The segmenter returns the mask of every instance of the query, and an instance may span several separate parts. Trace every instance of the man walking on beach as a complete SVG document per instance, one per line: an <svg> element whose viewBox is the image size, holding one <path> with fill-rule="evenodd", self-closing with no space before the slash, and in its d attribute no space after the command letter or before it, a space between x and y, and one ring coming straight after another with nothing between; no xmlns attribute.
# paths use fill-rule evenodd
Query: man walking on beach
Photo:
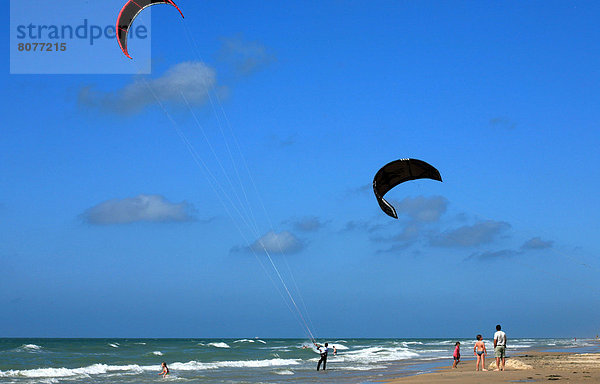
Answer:
<svg viewBox="0 0 600 384"><path fill-rule="evenodd" d="M504 371L505 367L505 358L507 339L506 335L501 329L501 325L498 324L496 327L496 331L494 335L494 349L496 361L496 367L495 371L500 371L498 370ZM503 363L500 367L500 360Z"/></svg>
<svg viewBox="0 0 600 384"><path fill-rule="evenodd" d="M314 343L315 346L318 350L320 354L320 359L317 366L317 371L319 371L321 364L322 362L323 364L323 370L327 369L326 368L326 364L328 351L328 343L325 343L324 346Z"/></svg>

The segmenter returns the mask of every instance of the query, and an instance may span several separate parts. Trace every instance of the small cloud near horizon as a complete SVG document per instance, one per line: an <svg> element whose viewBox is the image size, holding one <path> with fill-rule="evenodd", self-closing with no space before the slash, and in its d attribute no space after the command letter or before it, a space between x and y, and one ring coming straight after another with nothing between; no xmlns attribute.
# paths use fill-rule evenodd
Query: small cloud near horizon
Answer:
<svg viewBox="0 0 600 384"><path fill-rule="evenodd" d="M327 224L319 218L315 216L307 216L305 217L288 221L296 230L306 232L313 232L317 231Z"/></svg>
<svg viewBox="0 0 600 384"><path fill-rule="evenodd" d="M371 222L362 220L352 220L347 222L341 232L356 231L363 231L368 233L372 233L384 227L382 224L372 224Z"/></svg>
<svg viewBox="0 0 600 384"><path fill-rule="evenodd" d="M296 142L294 135L287 136L286 138L281 137L277 134L273 134L268 137L268 144L269 146L273 146L279 148L285 148L294 145Z"/></svg>
<svg viewBox="0 0 600 384"><path fill-rule="evenodd" d="M541 237L534 237L525 242L521 247L522 250L536 250L552 248L554 243L553 241L546 241L541 239Z"/></svg>
<svg viewBox="0 0 600 384"><path fill-rule="evenodd" d="M467 259L472 259L487 260L498 259L509 258L520 254L520 252L514 250L508 249L496 251L488 251L471 254Z"/></svg>
<svg viewBox="0 0 600 384"><path fill-rule="evenodd" d="M516 128L517 124L509 119L505 117L496 117L491 119L490 120L489 122L492 127L505 129L510 130L512 130Z"/></svg>
<svg viewBox="0 0 600 384"><path fill-rule="evenodd" d="M194 214L195 210L191 204L186 202L176 203L169 202L162 195L152 194L141 194L134 197L119 199L113 199L102 202L88 209L80 216L85 223L96 225L127 224L137 222L151 222L158 223L181 222L187 222L195 220Z"/></svg>
<svg viewBox="0 0 600 384"><path fill-rule="evenodd" d="M384 249L380 249L376 250L376 254L388 254L407 251L406 250L413 244L409 243L398 243L400 244L395 244L389 247Z"/></svg>
<svg viewBox="0 0 600 384"><path fill-rule="evenodd" d="M502 233L511 228L511 224L501 221L488 220L481 221L472 225L467 225L451 230L443 232L430 239L430 244L434 246L445 247L467 247L480 245L490 243Z"/></svg>
<svg viewBox="0 0 600 384"><path fill-rule="evenodd" d="M397 241L408 243L412 242L419 238L421 234L422 230L420 225L416 222L412 222L405 225L401 232L392 238L392 240Z"/></svg>

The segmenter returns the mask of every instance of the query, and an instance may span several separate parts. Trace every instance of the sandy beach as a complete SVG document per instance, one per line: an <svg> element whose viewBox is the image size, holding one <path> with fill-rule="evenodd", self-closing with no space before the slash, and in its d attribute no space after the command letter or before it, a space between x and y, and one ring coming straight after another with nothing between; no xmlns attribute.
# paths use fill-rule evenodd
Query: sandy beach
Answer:
<svg viewBox="0 0 600 384"><path fill-rule="evenodd" d="M491 384L495 383L536 382L558 381L572 383L600 383L600 353L539 352L528 352L521 355L517 355L506 359L506 368L505 372L493 371L495 363L492 352L486 360L486 367L488 371L475 371L475 359L463 359L457 369L450 369L451 359L448 360L448 367L444 367L435 372L415 376L399 378L388 382L391 383L462 383L467 384L474 383Z"/></svg>

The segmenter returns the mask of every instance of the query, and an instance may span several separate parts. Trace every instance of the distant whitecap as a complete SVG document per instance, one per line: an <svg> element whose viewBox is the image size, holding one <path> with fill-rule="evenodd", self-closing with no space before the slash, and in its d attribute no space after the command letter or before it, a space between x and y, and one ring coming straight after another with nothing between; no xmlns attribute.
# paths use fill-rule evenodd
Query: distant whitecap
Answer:
<svg viewBox="0 0 600 384"><path fill-rule="evenodd" d="M214 343L209 343L208 345L213 347L220 348L230 348L230 346L224 342L212 342Z"/></svg>
<svg viewBox="0 0 600 384"><path fill-rule="evenodd" d="M23 351L34 352L40 351L42 348L41 346L33 344L25 344L18 348L18 349Z"/></svg>

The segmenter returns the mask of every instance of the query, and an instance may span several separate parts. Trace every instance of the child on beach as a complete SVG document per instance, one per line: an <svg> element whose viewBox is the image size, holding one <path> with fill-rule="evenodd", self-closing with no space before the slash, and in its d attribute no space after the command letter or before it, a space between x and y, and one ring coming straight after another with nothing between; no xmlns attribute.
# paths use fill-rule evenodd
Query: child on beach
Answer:
<svg viewBox="0 0 600 384"><path fill-rule="evenodd" d="M480 371L480 361L481 363L481 370L486 371L485 366L485 357L487 353L485 344L482 339L482 335L478 334L476 338L477 338L477 342L475 343L474 350L474 354L477 358L476 367L476 371Z"/></svg>
<svg viewBox="0 0 600 384"><path fill-rule="evenodd" d="M166 364L166 362L161 363L162 371L158 374L163 376L164 379L170 372Z"/></svg>
<svg viewBox="0 0 600 384"><path fill-rule="evenodd" d="M453 368L457 368L457 365L460 361L460 342L456 342L455 347L455 349L453 355L454 360L452 369Z"/></svg>

